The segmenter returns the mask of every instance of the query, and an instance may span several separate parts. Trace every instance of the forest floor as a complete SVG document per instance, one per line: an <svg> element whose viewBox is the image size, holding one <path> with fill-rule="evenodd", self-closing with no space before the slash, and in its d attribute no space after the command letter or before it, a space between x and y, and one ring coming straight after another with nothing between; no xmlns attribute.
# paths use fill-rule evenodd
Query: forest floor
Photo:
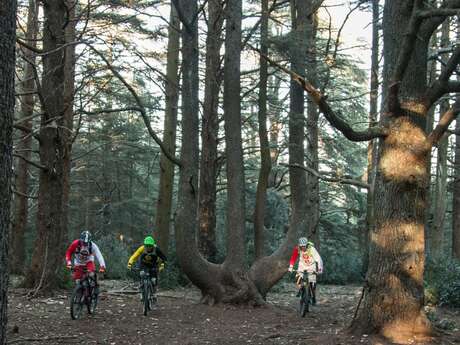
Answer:
<svg viewBox="0 0 460 345"><path fill-rule="evenodd" d="M71 320L68 302L69 291L61 291L52 297L27 299L26 295L27 291L13 288L9 293L9 303L8 344L48 345L85 344L115 345L124 344L199 345L203 344L218 345L292 344L325 345L347 345L358 344L387 345L386 341L368 336L354 337L343 331L352 319L361 294L361 288L356 286L342 286L320 285L318 289L318 304L302 319L297 312L297 301L293 284L286 285L282 292L272 293L268 296L267 306L255 308L223 305L211 306L199 304L199 292L193 288L174 290L163 290L158 292L158 305L146 316L142 316L142 308L139 295L116 292L128 287L127 282L101 281L101 299L95 315L85 315L79 320ZM431 308L430 313L436 324L444 328L437 337L428 342L417 343L414 339L408 339L407 344L460 344L460 310L441 308Z"/></svg>

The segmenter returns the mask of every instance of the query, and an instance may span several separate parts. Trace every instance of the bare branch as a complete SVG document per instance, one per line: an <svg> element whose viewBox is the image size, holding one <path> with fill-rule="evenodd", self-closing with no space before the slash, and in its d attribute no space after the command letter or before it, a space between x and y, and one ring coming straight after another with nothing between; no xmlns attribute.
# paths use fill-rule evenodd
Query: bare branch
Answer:
<svg viewBox="0 0 460 345"><path fill-rule="evenodd" d="M48 168L45 166L41 165L41 164L30 160L23 156L16 153L13 153L13 156L19 158L23 160L29 164L35 167L43 170L48 171Z"/></svg>
<svg viewBox="0 0 460 345"><path fill-rule="evenodd" d="M289 164L281 163L280 165L289 167L298 168L303 170L309 173L322 180L329 182L334 182L342 184L353 185L362 188L368 189L370 188L369 184L366 183L355 179L337 176L335 177L324 176L322 172L319 172L309 167L297 164Z"/></svg>
<svg viewBox="0 0 460 345"><path fill-rule="evenodd" d="M299 84L308 93L310 97L324 115L331 125L340 131L348 139L352 141L367 141L379 137L383 137L387 135L387 131L385 128L377 126L371 127L363 131L356 131L333 110L326 101L326 97L320 93L320 91L315 88L305 79L296 73L274 61L267 56L261 53L259 49L249 45L251 49L257 52L273 66L275 66L291 76L291 78Z"/></svg>

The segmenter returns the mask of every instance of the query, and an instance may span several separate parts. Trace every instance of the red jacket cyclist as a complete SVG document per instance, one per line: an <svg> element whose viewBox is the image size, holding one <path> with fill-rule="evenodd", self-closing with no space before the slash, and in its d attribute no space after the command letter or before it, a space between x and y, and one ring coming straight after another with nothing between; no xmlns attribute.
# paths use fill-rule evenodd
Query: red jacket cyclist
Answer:
<svg viewBox="0 0 460 345"><path fill-rule="evenodd" d="M76 282L78 284L81 278L83 271L83 267L86 267L90 277L95 280L95 268L94 259L97 258L100 267L99 272L105 272L105 267L106 267L104 259L98 246L93 242L89 231L83 231L80 236L80 238L73 241L66 251L66 265L70 270L72 267L72 255L74 255L74 265L73 278Z"/></svg>

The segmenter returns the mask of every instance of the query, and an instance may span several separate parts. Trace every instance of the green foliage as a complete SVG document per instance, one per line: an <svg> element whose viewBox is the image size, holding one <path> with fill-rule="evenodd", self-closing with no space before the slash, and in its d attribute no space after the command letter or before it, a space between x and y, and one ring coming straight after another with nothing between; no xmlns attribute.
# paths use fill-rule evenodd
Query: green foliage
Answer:
<svg viewBox="0 0 460 345"><path fill-rule="evenodd" d="M425 294L426 302L433 304L444 305L452 307L460 307L460 262L448 259L444 259L437 262L432 261L428 261L425 272Z"/></svg>
<svg viewBox="0 0 460 345"><path fill-rule="evenodd" d="M109 234L104 236L100 238L96 238L95 241L98 245L106 262L107 268L106 277L111 279L115 279L126 278L127 268L127 264L130 254L127 247L124 242L123 242L118 239L113 235Z"/></svg>

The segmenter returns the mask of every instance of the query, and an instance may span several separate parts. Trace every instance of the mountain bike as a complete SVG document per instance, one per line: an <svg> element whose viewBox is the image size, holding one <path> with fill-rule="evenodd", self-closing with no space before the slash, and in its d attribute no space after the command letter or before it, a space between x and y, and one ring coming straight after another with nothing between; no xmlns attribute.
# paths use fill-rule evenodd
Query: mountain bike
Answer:
<svg viewBox="0 0 460 345"><path fill-rule="evenodd" d="M70 300L70 310L71 318L75 320L81 317L83 307L86 305L87 311L89 315L94 313L98 303L98 291L96 275L94 279L90 277L85 265L82 269L82 276L79 283L75 287L72 293Z"/></svg>
<svg viewBox="0 0 460 345"><path fill-rule="evenodd" d="M300 291L299 302L299 313L301 317L305 317L306 313L310 311L310 307L313 303L313 293L312 284L316 282L316 272L310 273L305 271L300 274L298 281L299 285L300 283L300 288L299 293Z"/></svg>
<svg viewBox="0 0 460 345"><path fill-rule="evenodd" d="M152 276L148 270L144 270L139 268L132 269L132 270L139 273L140 283L141 300L143 305L143 313L146 317L148 311L152 310L157 301L156 295L157 285L157 278Z"/></svg>

